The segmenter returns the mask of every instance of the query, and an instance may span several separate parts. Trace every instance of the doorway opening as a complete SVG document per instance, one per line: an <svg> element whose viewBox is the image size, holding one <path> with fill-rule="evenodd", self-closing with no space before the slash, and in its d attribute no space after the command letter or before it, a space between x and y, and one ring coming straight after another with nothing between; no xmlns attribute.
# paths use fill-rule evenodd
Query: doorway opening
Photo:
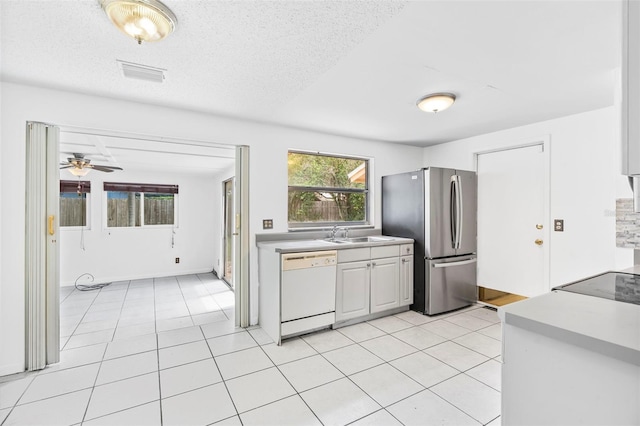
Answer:
<svg viewBox="0 0 640 426"><path fill-rule="evenodd" d="M91 193L86 194L86 204L79 203L81 217L74 226L62 227L59 234L61 283L57 287L61 308L56 321L60 321L66 303L72 306L57 329L60 333L60 350L75 348L82 342L106 343L117 339L222 321L231 325L249 326L241 318L248 317L248 294L240 299L241 291L231 292L224 282L216 279L213 259L221 257L223 245L220 229L225 222L218 196L211 197L211 190L222 191L225 179L235 183L235 172L239 169L237 152L248 162L248 148L197 141L74 127L51 125L60 132L60 145L48 160L56 171L48 181L58 187L59 181L79 179L57 165L80 152L96 164L121 167L122 171L102 173L93 169L80 180L90 182ZM170 184L176 186L169 222L155 220L144 215L152 211L143 201L167 202L160 196L108 197L107 183ZM132 210L139 220L127 221L127 225L115 226L108 221L110 199L125 202L133 198L138 208ZM248 256L229 256L229 280L237 282L238 277L248 280L244 274L233 271L241 266L234 265L233 258L248 261ZM107 282L111 283L107 289L80 293L76 285L84 287ZM239 221L231 234L237 238L247 232L244 222ZM139 304L144 299L151 299L146 308L127 306ZM225 211L232 218L235 207L233 201ZM210 212L217 213L219 223L211 222ZM248 181L245 175L244 184L235 194L247 189ZM138 247L141 241L146 239L148 246ZM59 209L56 213L56 227L61 213ZM83 281L89 275L93 282ZM248 290L248 285L235 287ZM230 246L237 247L231 239ZM169 306L174 299L177 304Z"/></svg>

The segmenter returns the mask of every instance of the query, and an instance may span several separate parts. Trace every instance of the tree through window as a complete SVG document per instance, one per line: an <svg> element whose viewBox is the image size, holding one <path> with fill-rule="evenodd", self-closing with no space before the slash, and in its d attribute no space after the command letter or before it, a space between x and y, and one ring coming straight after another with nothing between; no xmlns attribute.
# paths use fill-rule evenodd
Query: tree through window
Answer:
<svg viewBox="0 0 640 426"><path fill-rule="evenodd" d="M355 225L368 223L368 160L359 158L307 153L291 151L288 154L288 221L290 227L319 226L336 224L341 225Z"/></svg>

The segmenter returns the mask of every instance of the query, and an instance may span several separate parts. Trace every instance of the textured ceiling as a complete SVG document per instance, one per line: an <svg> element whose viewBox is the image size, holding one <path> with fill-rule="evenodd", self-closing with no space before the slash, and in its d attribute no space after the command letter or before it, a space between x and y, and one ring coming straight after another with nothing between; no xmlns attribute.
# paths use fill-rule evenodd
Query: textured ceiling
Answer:
<svg viewBox="0 0 640 426"><path fill-rule="evenodd" d="M607 106L613 104L615 73L620 64L620 2L613 0L591 1L313 1L226 1L164 0L178 17L178 30L163 42L139 45L115 29L107 19L97 0L1 0L1 53L0 76L3 80L178 107L239 118L356 137L425 146ZM168 69L165 83L159 84L122 78L116 59ZM454 107L437 115L421 113L414 104L423 94L450 90L459 96Z"/></svg>
<svg viewBox="0 0 640 426"><path fill-rule="evenodd" d="M97 131L93 129L62 127L60 134L60 161L65 162L76 153L81 153L95 165L121 166L124 170L137 170L167 173L211 175L233 166L235 157L235 147L227 145L216 145L197 141L179 140L163 137L144 135L123 134L112 131Z"/></svg>

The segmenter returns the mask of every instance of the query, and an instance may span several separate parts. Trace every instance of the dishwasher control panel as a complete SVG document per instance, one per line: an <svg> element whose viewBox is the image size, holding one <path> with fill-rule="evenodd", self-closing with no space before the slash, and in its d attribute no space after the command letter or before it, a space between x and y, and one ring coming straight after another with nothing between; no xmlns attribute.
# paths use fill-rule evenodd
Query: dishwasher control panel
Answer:
<svg viewBox="0 0 640 426"><path fill-rule="evenodd" d="M312 252L300 253L290 253L282 255L282 270L284 271L298 269L302 269L336 265L337 261L337 251L333 250L329 251Z"/></svg>
<svg viewBox="0 0 640 426"><path fill-rule="evenodd" d="M331 265L336 264L336 257L328 257L326 258L317 258L311 259L310 264L311 267L320 266Z"/></svg>

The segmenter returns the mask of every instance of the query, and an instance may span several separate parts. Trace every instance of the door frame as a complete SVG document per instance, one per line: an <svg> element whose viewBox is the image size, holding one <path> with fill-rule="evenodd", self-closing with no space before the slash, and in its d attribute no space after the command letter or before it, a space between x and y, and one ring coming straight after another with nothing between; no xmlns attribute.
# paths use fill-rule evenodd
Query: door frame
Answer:
<svg viewBox="0 0 640 426"><path fill-rule="evenodd" d="M250 291L249 278L250 256L249 239L249 146L213 143L211 145L224 145L235 148L235 162L236 176L234 190L236 202L236 232L238 233L235 251L236 255L234 263L235 269L233 275L239 280L235 290L235 323L242 327L249 327L250 309ZM37 296L42 302L36 303L37 309L32 309L28 297L25 302L26 325L37 322L40 327L53 327L59 331L60 314L59 309L59 284L51 296L56 296L55 305L46 310L43 294ZM59 362L59 337L48 346L45 354L41 344L38 350L40 354L34 357L35 361L31 362L25 359L25 367L29 370L43 369L46 364ZM47 265L44 261L26 267L25 286L29 285L29 276L44 276L44 274L57 274L60 266L59 252L54 256L47 257ZM32 197L47 197L46 187L54 179L57 186L59 173L58 166L60 150L56 140L55 148L47 150L47 156L51 156L55 161L56 167L41 184L29 191ZM57 124L44 124L60 131L84 131L98 135L134 135L133 133L113 130L91 129L78 126ZM34 233L25 233L25 247L41 244L39 236ZM28 157L25 160L25 169L35 171L43 168ZM27 330L25 338L25 358L34 352L30 349L33 345ZM59 233L58 220L59 208L55 214L54 233L56 240ZM29 212L25 211L25 222L28 226L32 222ZM166 139L187 142L190 139L163 138ZM29 133L28 129L29 123L39 123L34 121L26 121L28 138ZM147 135L135 134L135 138L143 138ZM59 193L56 193L56 206L59 199ZM47 322L43 319L46 314ZM243 214L238 217L239 211Z"/></svg>
<svg viewBox="0 0 640 426"><path fill-rule="evenodd" d="M551 181L550 171L551 157L551 139L548 134L543 136L521 140L511 145L498 145L473 152L473 156L474 168L477 174L478 168L478 161L480 155L536 146L542 146L543 152L543 172L544 176L543 189L543 221L545 225L543 229L543 236L545 243L543 246L543 277L544 281L543 285L546 292L551 290L550 258L551 248L551 232L553 225L551 221L550 185Z"/></svg>
<svg viewBox="0 0 640 426"><path fill-rule="evenodd" d="M245 328L250 326L250 258L249 197L249 146L243 145L237 145L235 159L234 199L235 229L237 234L234 244L234 268L233 273L235 297L235 325Z"/></svg>

